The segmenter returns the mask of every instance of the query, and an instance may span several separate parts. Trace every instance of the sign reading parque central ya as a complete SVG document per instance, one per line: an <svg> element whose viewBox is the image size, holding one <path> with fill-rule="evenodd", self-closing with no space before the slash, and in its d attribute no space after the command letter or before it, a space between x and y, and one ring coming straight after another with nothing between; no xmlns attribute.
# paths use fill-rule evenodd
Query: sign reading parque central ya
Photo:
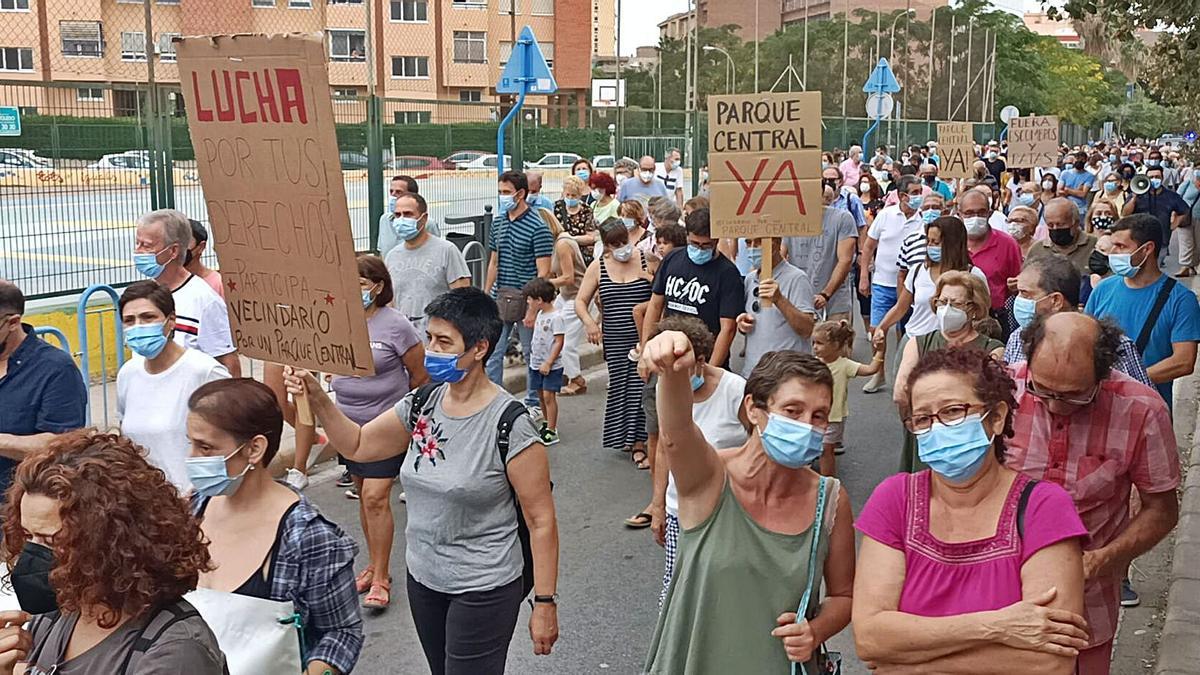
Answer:
<svg viewBox="0 0 1200 675"><path fill-rule="evenodd" d="M212 230L212 242L219 261L235 344L242 355L322 372L357 376L373 374L374 369L359 286L356 260L337 145L323 41L320 35L245 35L183 38L177 45L177 59L197 165Z"/></svg>
<svg viewBox="0 0 1200 675"><path fill-rule="evenodd" d="M710 198L712 237L764 237L815 236L820 234L823 208L821 180L821 98L819 92L799 92L719 96L708 96Z"/></svg>
<svg viewBox="0 0 1200 675"><path fill-rule="evenodd" d="M977 158L974 147L973 134L973 125L969 122L937 123L938 143L938 155L940 159L939 173L941 177L950 179L967 178L973 176L973 165Z"/></svg>

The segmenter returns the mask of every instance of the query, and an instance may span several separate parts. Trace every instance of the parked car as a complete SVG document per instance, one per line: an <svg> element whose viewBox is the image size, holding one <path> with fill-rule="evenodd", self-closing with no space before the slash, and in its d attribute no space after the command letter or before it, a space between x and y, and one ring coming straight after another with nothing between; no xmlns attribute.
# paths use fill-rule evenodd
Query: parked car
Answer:
<svg viewBox="0 0 1200 675"><path fill-rule="evenodd" d="M430 156L414 156L400 155L388 160L385 164L385 168L392 170L401 170L424 171L447 169L454 168L452 164L448 164L439 158Z"/></svg>
<svg viewBox="0 0 1200 675"><path fill-rule="evenodd" d="M615 165L615 159L613 155L597 155L592 157L591 162L594 168L599 169L613 169Z"/></svg>
<svg viewBox="0 0 1200 675"><path fill-rule="evenodd" d="M11 168L52 169L52 163L49 159L38 156L32 151L23 149L11 149L5 148L0 150L0 167Z"/></svg>
<svg viewBox="0 0 1200 675"><path fill-rule="evenodd" d="M149 169L149 152L141 150L132 150L127 152L103 155L98 161L88 165L88 169Z"/></svg>
<svg viewBox="0 0 1200 675"><path fill-rule="evenodd" d="M343 151L339 153L341 168L344 170L367 169L369 162L367 155L363 153L351 151Z"/></svg>
<svg viewBox="0 0 1200 675"><path fill-rule="evenodd" d="M460 165L470 162L489 153L481 151L457 151L442 159L442 162L448 165L448 168L461 168Z"/></svg>
<svg viewBox="0 0 1200 675"><path fill-rule="evenodd" d="M574 162L580 159L579 155L572 153L547 153L535 163L525 162L526 169L553 169L564 168L568 169L572 166Z"/></svg>
<svg viewBox="0 0 1200 675"><path fill-rule="evenodd" d="M497 169L497 155L493 154L488 155L483 155L467 163L456 165L459 169ZM504 159L505 166L507 170L512 166L511 156L505 154Z"/></svg>

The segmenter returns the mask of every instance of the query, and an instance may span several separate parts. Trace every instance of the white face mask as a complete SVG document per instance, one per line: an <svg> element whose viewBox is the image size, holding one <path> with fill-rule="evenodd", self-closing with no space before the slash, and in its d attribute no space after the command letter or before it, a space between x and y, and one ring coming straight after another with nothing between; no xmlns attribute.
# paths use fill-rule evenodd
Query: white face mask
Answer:
<svg viewBox="0 0 1200 675"><path fill-rule="evenodd" d="M619 185L628 180L629 176L624 174L620 174L616 176L616 183Z"/></svg>
<svg viewBox="0 0 1200 675"><path fill-rule="evenodd" d="M964 223L968 237L979 237L986 234L988 226L988 219L983 217L973 217L964 219Z"/></svg>
<svg viewBox="0 0 1200 675"><path fill-rule="evenodd" d="M969 320L968 316L964 311L950 305L942 305L937 308L936 315L938 319L940 331L945 335L959 332L966 326Z"/></svg>
<svg viewBox="0 0 1200 675"><path fill-rule="evenodd" d="M654 176L652 171L644 171L640 171L639 176L643 183L649 183L653 180Z"/></svg>
<svg viewBox="0 0 1200 675"><path fill-rule="evenodd" d="M1048 191L1054 190L1056 184L1052 181L1042 181L1042 189Z"/></svg>
<svg viewBox="0 0 1200 675"><path fill-rule="evenodd" d="M633 243L629 243L624 246L613 250L612 254L615 260L619 262L626 262L630 260L632 255Z"/></svg>
<svg viewBox="0 0 1200 675"><path fill-rule="evenodd" d="M593 199L598 201L603 198L605 194L602 190L598 189L593 189L591 192Z"/></svg>
<svg viewBox="0 0 1200 675"><path fill-rule="evenodd" d="M1008 221L1007 227L1009 234L1015 238L1020 239L1024 237L1024 227L1020 222L1014 221Z"/></svg>

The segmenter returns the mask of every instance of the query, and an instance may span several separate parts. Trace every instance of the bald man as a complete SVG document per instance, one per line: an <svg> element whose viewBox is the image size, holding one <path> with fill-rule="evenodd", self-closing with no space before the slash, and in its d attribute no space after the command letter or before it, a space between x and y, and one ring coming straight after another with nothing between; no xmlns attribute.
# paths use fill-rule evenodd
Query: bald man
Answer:
<svg viewBox="0 0 1200 675"><path fill-rule="evenodd" d="M1009 467L1035 479L1056 482L1070 493L1089 534L1082 541L1085 588L1085 615L1090 630L1089 648L1078 655L1078 673L1107 675L1122 595L1122 577L1133 559L1151 549L1170 532L1179 517L1176 489L1180 481L1179 460L1170 415L1163 400L1155 390L1113 369L1122 332L1115 324L1075 312L1062 312L1038 317L1021 333L1030 361L1009 367L1017 386L1012 438L1007 441ZM1141 510L1130 518L1129 497L1135 487L1141 499Z"/></svg>
<svg viewBox="0 0 1200 675"><path fill-rule="evenodd" d="M1022 264L1021 249L1012 236L998 228L993 227L990 220L994 214L989 187L982 190L972 188L958 198L958 214L963 220L968 234L968 248L974 265L984 272L988 283L991 300L991 315L996 318L1004 329L1003 339L1008 339L1010 322L1004 302L1010 293L1009 280L1015 278L1020 272Z"/></svg>
<svg viewBox="0 0 1200 675"><path fill-rule="evenodd" d="M659 196L668 198L672 196L663 181L656 177L655 172L656 164L653 156L645 155L639 161L638 171L633 178L623 182L618 189L617 200L622 202L632 199L639 200L645 207L651 198Z"/></svg>
<svg viewBox="0 0 1200 675"><path fill-rule="evenodd" d="M1066 198L1054 198L1045 205L1044 217L1048 230L1048 239L1034 244L1029 250L1026 260L1033 260L1054 253L1062 255L1069 259L1078 272L1081 278L1089 273L1088 260L1096 245L1097 237L1083 231L1078 210L1073 202Z"/></svg>

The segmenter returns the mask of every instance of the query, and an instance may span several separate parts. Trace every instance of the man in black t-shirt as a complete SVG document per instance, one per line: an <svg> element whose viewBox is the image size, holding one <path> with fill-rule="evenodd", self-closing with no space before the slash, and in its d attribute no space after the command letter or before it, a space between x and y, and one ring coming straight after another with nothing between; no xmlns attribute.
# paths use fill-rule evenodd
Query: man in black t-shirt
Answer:
<svg viewBox="0 0 1200 675"><path fill-rule="evenodd" d="M718 239L711 236L708 208L700 208L687 215L686 222L688 246L672 250L661 263L654 279L653 294L643 324L643 336L652 335L659 320L666 315L681 314L699 317L716 337L710 363L727 368L731 345L736 329L736 320L744 302L743 279L735 264L717 251Z"/></svg>
<svg viewBox="0 0 1200 675"><path fill-rule="evenodd" d="M1000 158L1000 150L998 141L992 140L985 149L983 155L983 161L989 173L999 186L1001 183L1001 178L1007 167L1005 161Z"/></svg>

